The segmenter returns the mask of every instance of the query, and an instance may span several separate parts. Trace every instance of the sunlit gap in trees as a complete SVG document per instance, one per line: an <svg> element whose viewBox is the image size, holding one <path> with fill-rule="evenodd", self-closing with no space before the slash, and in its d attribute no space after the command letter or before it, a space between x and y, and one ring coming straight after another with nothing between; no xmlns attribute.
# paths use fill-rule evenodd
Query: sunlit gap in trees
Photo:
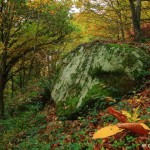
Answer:
<svg viewBox="0 0 150 150"><path fill-rule="evenodd" d="M84 6L80 7L82 8L76 8L78 7L74 4L75 5L72 5L69 11L69 14L79 13L83 11L84 10Z"/></svg>
<svg viewBox="0 0 150 150"><path fill-rule="evenodd" d="M90 2L92 4L90 10L93 11L98 14L102 14L106 11L104 9L107 5L107 3L101 0L89 0L89 4ZM83 0L82 2L83 4L79 9L76 4L78 1L79 0L72 0L73 4L70 9L69 12L69 14L79 13L84 11L85 9L85 7L86 1ZM96 6L99 6L103 9L97 9ZM58 0L60 1L62 0Z"/></svg>

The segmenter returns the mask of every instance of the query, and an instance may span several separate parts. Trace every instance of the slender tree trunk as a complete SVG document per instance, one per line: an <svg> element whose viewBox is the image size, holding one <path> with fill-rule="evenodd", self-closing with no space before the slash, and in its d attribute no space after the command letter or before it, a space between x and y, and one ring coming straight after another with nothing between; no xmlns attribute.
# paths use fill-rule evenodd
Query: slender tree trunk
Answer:
<svg viewBox="0 0 150 150"><path fill-rule="evenodd" d="M50 79L51 73L51 65L50 67L51 63L50 60L49 56L50 58L49 51L48 49L47 51L47 55L46 53L47 61L48 72L48 76Z"/></svg>
<svg viewBox="0 0 150 150"><path fill-rule="evenodd" d="M121 9L120 11L116 11L117 14L119 18L119 23L121 34L122 41L126 40L125 39L124 29L124 25L122 17L122 14ZM117 0L117 5L119 9L120 6L120 2Z"/></svg>
<svg viewBox="0 0 150 150"><path fill-rule="evenodd" d="M1 22L0 26L1 42L3 44L4 48L2 48L2 52L0 56L0 118L4 118L5 105L4 98L4 91L8 74L6 70L7 66L6 67L7 59L7 54L9 39L11 29L11 25L10 21L12 18L10 20L8 19L9 17L7 12L6 14L8 8L8 4L7 7L4 0L2 0L1 3L0 14L1 12ZM5 30L5 27L7 27L7 30Z"/></svg>
<svg viewBox="0 0 150 150"><path fill-rule="evenodd" d="M36 57L32 57L31 61L30 59L30 64L28 74L28 80L30 80L32 75L33 67L34 62L35 58Z"/></svg>
<svg viewBox="0 0 150 150"><path fill-rule="evenodd" d="M141 14L141 0L137 0L136 2L136 6L137 16L138 21L140 22Z"/></svg>
<svg viewBox="0 0 150 150"><path fill-rule="evenodd" d="M22 86L24 89L25 83L25 60L23 55L22 61L22 65L20 66L24 69L21 70L22 74Z"/></svg>
<svg viewBox="0 0 150 150"><path fill-rule="evenodd" d="M132 20L134 32L135 39L136 41L140 41L142 38L142 33L140 25L140 21L141 7L141 0L137 0L136 3L137 1L137 6L135 6L134 1L135 0L129 0L130 4L131 11L132 15Z"/></svg>
<svg viewBox="0 0 150 150"><path fill-rule="evenodd" d="M119 26L118 20L116 24L117 28L117 39L119 42L120 38L120 30L118 26Z"/></svg>
<svg viewBox="0 0 150 150"><path fill-rule="evenodd" d="M23 80L22 75L23 77L22 72L23 71L19 71L19 87L21 92L23 88Z"/></svg>
<svg viewBox="0 0 150 150"><path fill-rule="evenodd" d="M14 89L15 91L14 84L14 76L12 76L11 81L11 98L13 98L14 94Z"/></svg>
<svg viewBox="0 0 150 150"><path fill-rule="evenodd" d="M2 72L0 72L0 119L4 118L4 108L5 110L4 101L4 90L5 84L4 77Z"/></svg>
<svg viewBox="0 0 150 150"><path fill-rule="evenodd" d="M120 28L122 41L126 41L125 40L124 27L123 21L122 20L122 16L120 16ZM120 13L120 15L121 15L121 14Z"/></svg>
<svg viewBox="0 0 150 150"><path fill-rule="evenodd" d="M0 86L0 119L3 119L4 117L4 96L3 92L4 92L1 88Z"/></svg>
<svg viewBox="0 0 150 150"><path fill-rule="evenodd" d="M6 74L6 63L7 51L7 47L6 45L3 49L3 52L0 56L0 118L4 118L4 112L5 108L4 103L4 91L6 83L6 81L8 74Z"/></svg>
<svg viewBox="0 0 150 150"><path fill-rule="evenodd" d="M29 68L29 72L28 75L29 73L29 78L27 79L31 79L32 72L33 66L35 59L35 55L38 41L38 34L40 22L40 15L38 12L38 17L36 30L35 41L35 43L34 48L32 53L34 54L32 55L31 56L31 63ZM41 1L40 0L40 2L41 2ZM40 7L41 7L41 6L40 5Z"/></svg>

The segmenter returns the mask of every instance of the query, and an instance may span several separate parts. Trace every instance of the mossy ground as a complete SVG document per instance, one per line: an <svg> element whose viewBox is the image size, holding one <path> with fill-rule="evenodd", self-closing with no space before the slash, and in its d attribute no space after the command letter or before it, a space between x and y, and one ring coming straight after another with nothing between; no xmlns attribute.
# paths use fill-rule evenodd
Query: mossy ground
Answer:
<svg viewBox="0 0 150 150"><path fill-rule="evenodd" d="M149 144L150 137L145 137L141 141L139 135L134 133L130 132L119 134L104 140L100 139L94 140L92 139L93 133L99 129L108 125L118 123L118 120L109 114L108 115L107 109L100 110L95 108L95 105L92 110L88 110L86 116L79 115L75 120L59 120L60 118L56 115L56 111L55 106L48 106L42 111L33 110L35 104L31 109L26 112L20 112L20 116L11 117L6 120L0 120L0 138L1 136L0 145L0 150L29 150L27 149L35 150L78 150L109 149L114 150L118 149L122 150L124 149L131 150L135 150L142 149L142 144ZM140 119L145 120L145 124L147 124L150 128L150 122L148 121L150 118L149 112L150 113L149 105L150 97L149 99L150 94L147 89L142 92L136 94L128 99L125 99L113 106L117 111L126 110L132 113L133 109L140 105L139 111ZM51 123L54 126L50 126Z"/></svg>
<svg viewBox="0 0 150 150"><path fill-rule="evenodd" d="M68 117L66 118L71 117L72 114L76 111L77 112L75 105L76 107L79 100L79 98L77 97L73 97L75 98L68 98L65 102L63 101L58 102L57 107L57 115L61 117Z"/></svg>

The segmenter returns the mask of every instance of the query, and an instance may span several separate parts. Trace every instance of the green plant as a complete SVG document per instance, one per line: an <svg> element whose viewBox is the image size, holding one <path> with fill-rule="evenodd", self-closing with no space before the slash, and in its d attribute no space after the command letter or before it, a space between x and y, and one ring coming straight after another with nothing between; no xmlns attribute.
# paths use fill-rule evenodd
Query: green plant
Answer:
<svg viewBox="0 0 150 150"><path fill-rule="evenodd" d="M117 140L119 141L114 141L114 143L112 145L113 148L121 148L125 145L125 141L121 140Z"/></svg>

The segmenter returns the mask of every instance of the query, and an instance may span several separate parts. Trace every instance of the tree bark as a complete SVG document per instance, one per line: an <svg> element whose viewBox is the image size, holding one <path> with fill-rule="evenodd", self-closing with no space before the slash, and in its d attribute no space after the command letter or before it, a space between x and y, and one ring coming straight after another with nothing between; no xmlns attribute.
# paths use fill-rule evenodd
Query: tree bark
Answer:
<svg viewBox="0 0 150 150"><path fill-rule="evenodd" d="M62 32L62 31L65 26L61 27L61 29L58 28L60 32L55 34L55 32L51 31L49 33L53 32L51 33L53 34L48 34L49 38L48 37L48 41L42 40L43 41L38 41L38 36L46 34L42 30L39 35L39 20L40 20L39 16L34 18L30 17L33 15L27 13L27 14L28 15L24 14L25 9L27 12L28 10L24 2L25 1L9 0L1 0L0 3L0 14L1 18L0 25L0 42L2 43L0 55L0 118L4 116L4 94L5 86L8 80L12 79L7 76L11 76L10 72L17 63L24 57L29 53L33 51L34 53L32 54L35 54L35 50L38 51L42 49L43 47L48 45L53 44L60 42L61 39L65 37L67 33ZM20 36L21 34L25 34L26 36L26 31L22 30L22 28L26 28L26 23L31 21L32 20L33 22L37 21L37 30L35 38L28 39L22 42L14 42L17 40L18 41L25 36ZM32 40L34 45L33 47L32 42ZM35 11L35 13L37 12L39 11ZM18 27L15 25L19 25ZM12 44L16 44L15 46Z"/></svg>
<svg viewBox="0 0 150 150"><path fill-rule="evenodd" d="M132 15L132 20L134 32L134 36L136 41L140 41L142 38L142 33L140 25L140 21L141 7L141 0L137 0L137 2L136 0L137 6L135 6L134 1L135 0L129 0L130 4L130 7Z"/></svg>
<svg viewBox="0 0 150 150"><path fill-rule="evenodd" d="M0 118L4 118L4 91L6 83L6 80L5 79L7 78L7 74L5 74L6 62L6 57L7 49L4 54L3 52L2 56L1 54L0 65Z"/></svg>
<svg viewBox="0 0 150 150"><path fill-rule="evenodd" d="M124 29L124 25L122 17L122 14L121 9L120 11L116 11L117 14L119 18L119 23L121 34L122 41L125 41L125 36ZM120 7L120 4L118 0L117 1L117 6Z"/></svg>
<svg viewBox="0 0 150 150"><path fill-rule="evenodd" d="M5 84L4 71L4 65L2 61L0 63L0 119L3 118L4 118L4 106L5 108L4 103L4 92Z"/></svg>
<svg viewBox="0 0 150 150"><path fill-rule="evenodd" d="M0 119L3 119L4 117L4 106L5 108L4 103L4 85L3 81L0 81Z"/></svg>
<svg viewBox="0 0 150 150"><path fill-rule="evenodd" d="M8 76L8 74L6 72L6 64L7 50L7 40L4 45L4 48L1 50L3 51L1 55L0 56L0 118L4 118L4 112L5 108L4 103L4 91L6 83L6 79Z"/></svg>
<svg viewBox="0 0 150 150"><path fill-rule="evenodd" d="M11 79L11 98L13 98L15 89L14 84L14 76L12 76Z"/></svg>
<svg viewBox="0 0 150 150"><path fill-rule="evenodd" d="M136 6L137 16L138 21L140 22L141 14L141 0L137 0L136 2Z"/></svg>

